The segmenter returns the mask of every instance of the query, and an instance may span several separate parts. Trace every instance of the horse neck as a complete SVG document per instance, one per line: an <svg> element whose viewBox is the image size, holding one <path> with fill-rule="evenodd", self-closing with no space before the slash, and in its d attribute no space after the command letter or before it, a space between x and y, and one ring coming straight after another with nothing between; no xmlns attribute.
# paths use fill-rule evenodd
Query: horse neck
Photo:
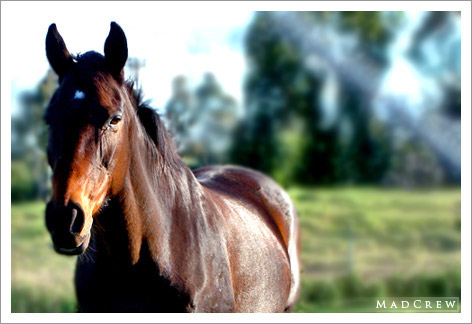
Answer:
<svg viewBox="0 0 472 324"><path fill-rule="evenodd" d="M189 209L201 198L201 187L191 171L180 159L176 153L171 160L165 158L172 152L161 152L160 150L173 150L173 144L162 145L158 150L136 117L135 123L130 131L130 137L128 169L123 188L112 200L104 214L109 214L111 221L102 233L109 233L108 237L104 236L100 237L110 256L116 256L126 262L135 264L143 257L150 257L163 268L168 268L170 263L171 235L173 225L182 214L190 214L184 210Z"/></svg>

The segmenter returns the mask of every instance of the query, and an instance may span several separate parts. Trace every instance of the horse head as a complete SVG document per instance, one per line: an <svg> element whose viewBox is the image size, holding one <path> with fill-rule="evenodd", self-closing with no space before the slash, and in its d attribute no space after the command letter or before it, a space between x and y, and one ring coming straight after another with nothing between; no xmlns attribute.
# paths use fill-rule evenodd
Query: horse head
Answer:
<svg viewBox="0 0 472 324"><path fill-rule="evenodd" d="M120 26L112 21L110 31L105 43L104 56L92 51L74 57L70 54L55 24L50 25L46 39L46 52L49 63L59 78L59 86L52 98L45 114L45 120L49 129L49 138L47 152L48 162L53 172L52 179L52 195L46 209L46 224L57 252L65 254L79 254L84 252L89 244L93 219L107 199L122 188L126 175L129 140L125 133L130 124L129 119L133 118L130 99L123 74L123 70L128 54L126 37Z"/></svg>

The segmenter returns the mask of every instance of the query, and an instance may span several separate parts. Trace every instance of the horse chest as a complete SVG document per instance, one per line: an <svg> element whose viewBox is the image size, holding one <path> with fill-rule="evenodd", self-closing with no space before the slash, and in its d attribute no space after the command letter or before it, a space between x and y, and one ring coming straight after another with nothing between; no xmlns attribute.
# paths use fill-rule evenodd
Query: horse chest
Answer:
<svg viewBox="0 0 472 324"><path fill-rule="evenodd" d="M111 265L105 265L98 263L79 263L77 265L75 283L78 302L80 311L87 312L185 312L192 311L190 299L189 295L177 288L171 286L170 282L155 271L146 266L139 264L131 268L123 270Z"/></svg>

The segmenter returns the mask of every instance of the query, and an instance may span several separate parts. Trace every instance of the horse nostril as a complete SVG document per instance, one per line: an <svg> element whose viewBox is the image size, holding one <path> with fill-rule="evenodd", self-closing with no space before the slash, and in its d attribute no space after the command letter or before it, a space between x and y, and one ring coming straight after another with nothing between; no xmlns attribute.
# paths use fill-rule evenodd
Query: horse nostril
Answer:
<svg viewBox="0 0 472 324"><path fill-rule="evenodd" d="M84 214L81 207L78 205L74 203L69 203L69 208L71 208L71 221L69 231L70 229L71 234L75 235L79 234L82 230L85 222L85 219Z"/></svg>
<svg viewBox="0 0 472 324"><path fill-rule="evenodd" d="M71 216L70 223L70 228L71 233L74 233L74 226L77 216L78 212L77 209L73 208L71 209L70 218Z"/></svg>
<svg viewBox="0 0 472 324"><path fill-rule="evenodd" d="M70 201L67 206L61 205L56 204L52 202L48 203L46 209L46 226L53 237L65 237L71 234L76 237L80 233L81 233L85 224L85 215L80 205Z"/></svg>

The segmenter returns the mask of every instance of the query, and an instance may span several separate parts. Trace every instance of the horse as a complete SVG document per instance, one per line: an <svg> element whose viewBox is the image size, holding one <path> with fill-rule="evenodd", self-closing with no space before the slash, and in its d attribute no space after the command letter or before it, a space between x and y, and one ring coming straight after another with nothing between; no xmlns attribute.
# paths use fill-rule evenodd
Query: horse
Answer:
<svg viewBox="0 0 472 324"><path fill-rule="evenodd" d="M124 68L128 55L127 39L121 27L113 21L104 46L104 55L92 51L75 55L70 54L55 24L50 25L46 38L46 56L59 81L59 85L52 97L44 116L49 132L47 150L48 162L52 170L52 193L45 212L46 226L50 234L54 248L60 254L77 255L74 281L79 312L290 312L295 305L300 289L299 260L299 226L295 208L288 196L273 180L257 171L232 165L208 166L192 171L184 163L178 154L172 139L158 113L143 100L142 92L135 88L134 82L124 78Z"/></svg>

